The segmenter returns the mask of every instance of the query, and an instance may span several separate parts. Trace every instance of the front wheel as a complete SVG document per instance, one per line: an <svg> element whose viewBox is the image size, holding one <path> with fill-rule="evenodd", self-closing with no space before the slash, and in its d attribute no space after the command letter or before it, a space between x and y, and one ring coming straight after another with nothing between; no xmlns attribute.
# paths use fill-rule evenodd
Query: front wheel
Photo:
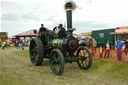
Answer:
<svg viewBox="0 0 128 85"><path fill-rule="evenodd" d="M41 65L43 61L44 53L44 48L43 44L39 38L33 38L30 42L29 51L31 63L36 66Z"/></svg>
<svg viewBox="0 0 128 85"><path fill-rule="evenodd" d="M81 70L82 69L89 69L91 67L92 63L92 56L89 50L87 49L89 48L83 47L79 47L77 52L77 56L81 59L77 61L77 63Z"/></svg>
<svg viewBox="0 0 128 85"><path fill-rule="evenodd" d="M50 67L53 73L57 75L61 75L63 73L64 69L64 57L62 53L59 49L53 49L50 54Z"/></svg>

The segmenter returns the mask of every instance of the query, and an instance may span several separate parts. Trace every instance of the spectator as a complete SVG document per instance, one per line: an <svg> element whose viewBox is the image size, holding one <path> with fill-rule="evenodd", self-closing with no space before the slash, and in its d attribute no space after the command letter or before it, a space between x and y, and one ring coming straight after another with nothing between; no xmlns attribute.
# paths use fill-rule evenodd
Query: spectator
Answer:
<svg viewBox="0 0 128 85"><path fill-rule="evenodd" d="M100 45L99 51L99 55L101 59L103 56L103 54L104 50L102 45Z"/></svg>
<svg viewBox="0 0 128 85"><path fill-rule="evenodd" d="M17 40L15 41L16 49L19 49L19 41Z"/></svg>
<svg viewBox="0 0 128 85"><path fill-rule="evenodd" d="M118 61L121 61L122 59L122 51L121 50L123 46L123 43L119 40L121 39L118 39L116 45L115 44L115 48L117 51L117 57Z"/></svg>
<svg viewBox="0 0 128 85"><path fill-rule="evenodd" d="M125 51L126 57L126 61L128 64L128 38L124 44L125 44Z"/></svg>
<svg viewBox="0 0 128 85"><path fill-rule="evenodd" d="M125 52L125 42L127 41L122 41L123 45L122 50L122 52Z"/></svg>
<svg viewBox="0 0 128 85"><path fill-rule="evenodd" d="M0 38L0 49L2 46L2 42Z"/></svg>
<svg viewBox="0 0 128 85"><path fill-rule="evenodd" d="M110 44L108 40L105 45L105 51L104 58L106 58L104 59L109 58L110 54L111 45Z"/></svg>
<svg viewBox="0 0 128 85"><path fill-rule="evenodd" d="M23 40L22 39L20 43L21 45L21 49L24 50L24 46L23 48L24 44Z"/></svg>
<svg viewBox="0 0 128 85"><path fill-rule="evenodd" d="M7 40L7 46L10 46L10 40Z"/></svg>
<svg viewBox="0 0 128 85"><path fill-rule="evenodd" d="M21 42L19 40L19 50L21 47Z"/></svg>
<svg viewBox="0 0 128 85"><path fill-rule="evenodd" d="M110 58L112 58L112 52L110 52ZM112 50L112 47L111 48Z"/></svg>
<svg viewBox="0 0 128 85"><path fill-rule="evenodd" d="M96 49L94 48L98 45L97 44L96 40L92 37L91 38L90 44L92 56L95 57Z"/></svg>
<svg viewBox="0 0 128 85"><path fill-rule="evenodd" d="M90 47L90 41L91 40L87 39L86 45L89 50Z"/></svg>
<svg viewBox="0 0 128 85"><path fill-rule="evenodd" d="M4 42L6 41L2 42L2 48L4 51L5 45L6 47L6 42Z"/></svg>
<svg viewBox="0 0 128 85"><path fill-rule="evenodd" d="M126 58L126 62L128 65L128 53L127 51Z"/></svg>

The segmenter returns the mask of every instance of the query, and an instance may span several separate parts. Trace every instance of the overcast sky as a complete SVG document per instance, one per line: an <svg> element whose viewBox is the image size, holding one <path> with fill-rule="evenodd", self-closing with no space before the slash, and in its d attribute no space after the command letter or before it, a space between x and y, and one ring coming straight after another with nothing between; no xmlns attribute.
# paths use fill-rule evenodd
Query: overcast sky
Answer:
<svg viewBox="0 0 128 85"><path fill-rule="evenodd" d="M0 14L1 21L0 26L0 31L5 32L9 32L9 36L12 36L19 33L32 29L39 29L41 23L42 23L47 27L51 29L52 29L56 26L61 23L63 24L66 23L66 17L64 9L64 4L66 0L1 0L1 2L0 7L1 5ZM79 34L85 32L87 32L93 30L104 29L113 28L121 26L128 26L128 0L72 0L77 3L78 8L74 11L73 12L73 28L76 28L76 31L73 33L77 33Z"/></svg>

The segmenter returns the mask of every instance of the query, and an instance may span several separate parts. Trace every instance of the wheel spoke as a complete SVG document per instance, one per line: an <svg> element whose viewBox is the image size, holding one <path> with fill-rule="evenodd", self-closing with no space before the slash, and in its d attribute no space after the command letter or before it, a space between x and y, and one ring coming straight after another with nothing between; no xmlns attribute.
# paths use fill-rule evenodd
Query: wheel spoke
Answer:
<svg viewBox="0 0 128 85"><path fill-rule="evenodd" d="M56 57L56 53L53 53L53 59L56 63L57 60Z"/></svg>
<svg viewBox="0 0 128 85"><path fill-rule="evenodd" d="M34 60L38 60L36 59L37 53L37 47L34 47L32 50L32 57Z"/></svg>
<svg viewBox="0 0 128 85"><path fill-rule="evenodd" d="M54 49L52 50L50 56L51 54L50 59L50 65L52 72L58 75L61 75L63 71L64 67L64 61L63 57L64 59L63 55L59 49Z"/></svg>
<svg viewBox="0 0 128 85"><path fill-rule="evenodd" d="M91 66L92 62L93 61L89 59L93 59L89 57L91 57L90 51L86 48L79 48L78 53L77 54L79 58L80 56L80 60L77 62L79 67L82 69L87 69Z"/></svg>
<svg viewBox="0 0 128 85"><path fill-rule="evenodd" d="M34 54L32 58L33 59L37 58L36 57L36 54Z"/></svg>
<svg viewBox="0 0 128 85"><path fill-rule="evenodd" d="M85 65L88 66L88 64L85 60Z"/></svg>
<svg viewBox="0 0 128 85"><path fill-rule="evenodd" d="M84 61L82 59L82 66L84 66Z"/></svg>
<svg viewBox="0 0 128 85"><path fill-rule="evenodd" d="M61 66L59 66L61 65L57 63L55 68L58 73L59 71Z"/></svg>
<svg viewBox="0 0 128 85"><path fill-rule="evenodd" d="M81 64L83 64L83 60L81 60Z"/></svg>
<svg viewBox="0 0 128 85"><path fill-rule="evenodd" d="M34 42L31 43L33 47L35 46Z"/></svg>
<svg viewBox="0 0 128 85"><path fill-rule="evenodd" d="M82 51L81 50L80 53L82 57L83 55Z"/></svg>
<svg viewBox="0 0 128 85"><path fill-rule="evenodd" d="M83 56L86 56L87 51L84 51L83 49Z"/></svg>

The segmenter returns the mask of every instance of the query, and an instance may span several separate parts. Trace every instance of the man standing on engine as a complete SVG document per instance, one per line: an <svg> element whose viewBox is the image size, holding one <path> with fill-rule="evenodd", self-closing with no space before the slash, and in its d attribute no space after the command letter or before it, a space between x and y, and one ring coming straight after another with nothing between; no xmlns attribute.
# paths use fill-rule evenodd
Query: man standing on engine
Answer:
<svg viewBox="0 0 128 85"><path fill-rule="evenodd" d="M39 32L38 36L44 44L45 46L47 43L47 35L46 37L47 33L47 27L46 29L42 23L40 29L39 27Z"/></svg>

